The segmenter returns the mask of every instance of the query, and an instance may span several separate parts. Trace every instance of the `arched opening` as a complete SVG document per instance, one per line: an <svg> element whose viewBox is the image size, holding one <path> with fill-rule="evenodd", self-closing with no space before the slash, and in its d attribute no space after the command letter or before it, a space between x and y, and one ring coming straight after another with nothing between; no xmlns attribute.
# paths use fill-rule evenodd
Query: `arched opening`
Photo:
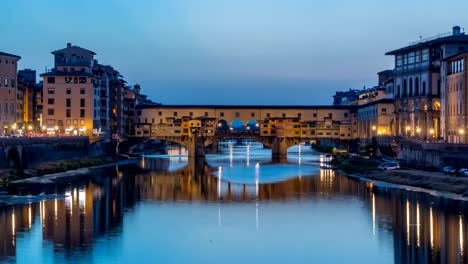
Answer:
<svg viewBox="0 0 468 264"><path fill-rule="evenodd" d="M250 120L247 122L246 129L247 131L254 132L259 132L260 128L259 122L256 120Z"/></svg>
<svg viewBox="0 0 468 264"><path fill-rule="evenodd" d="M409 91L408 96L411 97L413 96L413 80L411 77L409 80Z"/></svg>
<svg viewBox="0 0 468 264"><path fill-rule="evenodd" d="M414 93L415 91L415 96L419 96L420 95L419 86L419 79L417 76L415 79L415 89Z"/></svg>
<svg viewBox="0 0 468 264"><path fill-rule="evenodd" d="M401 90L400 85L397 86L396 94L396 98L401 98L401 93L400 88Z"/></svg>
<svg viewBox="0 0 468 264"><path fill-rule="evenodd" d="M232 121L230 126L230 130L236 132L241 132L245 130L245 126L243 122L241 120L237 119L233 121Z"/></svg>
<svg viewBox="0 0 468 264"><path fill-rule="evenodd" d="M435 101L433 105L433 109L431 110L439 111L440 109L440 104L441 106L440 101Z"/></svg>
<svg viewBox="0 0 468 264"><path fill-rule="evenodd" d="M229 124L226 120L222 119L220 120L218 120L217 125L217 132L225 132L229 130Z"/></svg>
<svg viewBox="0 0 468 264"><path fill-rule="evenodd" d="M18 152L18 149L14 147L11 147L8 152L7 154L7 158L8 162L10 168L13 168L19 170L21 169L21 163L20 156Z"/></svg>
<svg viewBox="0 0 468 264"><path fill-rule="evenodd" d="M403 81L403 96L401 97L406 97L407 95L407 81L405 78Z"/></svg>
<svg viewBox="0 0 468 264"><path fill-rule="evenodd" d="M424 80L422 83L422 95L426 95L426 83Z"/></svg>

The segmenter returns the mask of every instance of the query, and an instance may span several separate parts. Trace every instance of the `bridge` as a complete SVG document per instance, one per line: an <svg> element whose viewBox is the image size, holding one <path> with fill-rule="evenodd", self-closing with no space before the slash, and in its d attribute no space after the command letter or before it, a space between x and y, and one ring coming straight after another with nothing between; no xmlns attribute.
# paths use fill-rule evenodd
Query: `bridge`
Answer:
<svg viewBox="0 0 468 264"><path fill-rule="evenodd" d="M177 143L185 147L188 151L189 156L201 157L205 155L207 147L215 145L220 141L230 139L249 139L259 142L272 149L272 156L277 157L287 156L287 149L302 142L327 140L338 142L346 142L357 136L356 109L352 106L255 106L173 105L139 105L137 109L140 117L135 128L135 137L164 140Z"/></svg>
<svg viewBox="0 0 468 264"><path fill-rule="evenodd" d="M80 157L87 155L90 150L88 137L80 136L72 136L68 137L35 137L29 138L25 137L11 138L0 138L0 168L14 168L20 170L31 167L38 163L56 160L60 159Z"/></svg>

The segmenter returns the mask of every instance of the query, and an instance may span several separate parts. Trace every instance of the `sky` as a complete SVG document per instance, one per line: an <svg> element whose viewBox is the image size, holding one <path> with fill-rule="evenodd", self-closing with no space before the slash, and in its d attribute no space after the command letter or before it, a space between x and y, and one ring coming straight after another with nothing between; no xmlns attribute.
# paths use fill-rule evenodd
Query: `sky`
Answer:
<svg viewBox="0 0 468 264"><path fill-rule="evenodd" d="M335 91L371 87L377 84L377 72L393 68L393 57L383 55L391 50L406 46L409 42L449 31L455 24L468 29L468 0L435 1L431 0L395 0L391 1L371 0L286 0L85 0L75 1L53 0L0 0L1 19L0 28L0 51L20 55L19 69L30 68L41 73L54 66L51 51L64 48L68 42L94 51L99 63L111 65L123 75L128 84L140 84L143 92L153 100L164 104L297 105L330 105Z"/></svg>

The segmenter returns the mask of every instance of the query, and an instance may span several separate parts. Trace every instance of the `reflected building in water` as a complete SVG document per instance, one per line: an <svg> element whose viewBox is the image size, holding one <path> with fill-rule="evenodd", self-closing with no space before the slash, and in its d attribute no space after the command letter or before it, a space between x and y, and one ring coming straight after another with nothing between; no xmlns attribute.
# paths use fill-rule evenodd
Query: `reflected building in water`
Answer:
<svg viewBox="0 0 468 264"><path fill-rule="evenodd" d="M307 200L311 198L320 198L347 197L361 200L369 213L369 220L376 238L383 232L389 232L393 235L395 263L423 262L458 263L467 262L466 251L467 213L462 202L431 196L427 194L382 188L337 174L333 170L323 169L315 176L299 176L282 182L263 184L257 180L251 184L228 183L223 177L222 167L214 168L208 166L204 160L189 159L181 156L178 160L162 159L142 159L137 166L127 165L123 167L107 168L93 176L89 181L72 186L66 190L64 199L53 199L30 204L0 207L0 261L15 257L18 233L31 232L31 228L42 228L43 240L53 244L54 252L61 252L66 256L72 256L77 252L84 253L92 251L93 240L105 235L121 232L125 211L132 207L140 200L171 202L175 201L216 202L242 201L259 204L263 201ZM254 169L263 164L252 164ZM34 221L41 221L40 225L34 225Z"/></svg>

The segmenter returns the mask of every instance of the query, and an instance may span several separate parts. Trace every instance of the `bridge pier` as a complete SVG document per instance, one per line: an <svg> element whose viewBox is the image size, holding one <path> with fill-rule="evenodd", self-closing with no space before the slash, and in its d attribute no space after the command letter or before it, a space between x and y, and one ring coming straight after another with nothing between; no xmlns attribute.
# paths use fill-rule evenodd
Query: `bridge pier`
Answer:
<svg viewBox="0 0 468 264"><path fill-rule="evenodd" d="M191 157L205 157L206 152L203 140L200 139L196 137L189 137L187 149L188 151L188 156Z"/></svg>
<svg viewBox="0 0 468 264"><path fill-rule="evenodd" d="M286 157L288 148L287 139L285 138L275 138L272 143L271 147L272 151L272 156L275 157Z"/></svg>

